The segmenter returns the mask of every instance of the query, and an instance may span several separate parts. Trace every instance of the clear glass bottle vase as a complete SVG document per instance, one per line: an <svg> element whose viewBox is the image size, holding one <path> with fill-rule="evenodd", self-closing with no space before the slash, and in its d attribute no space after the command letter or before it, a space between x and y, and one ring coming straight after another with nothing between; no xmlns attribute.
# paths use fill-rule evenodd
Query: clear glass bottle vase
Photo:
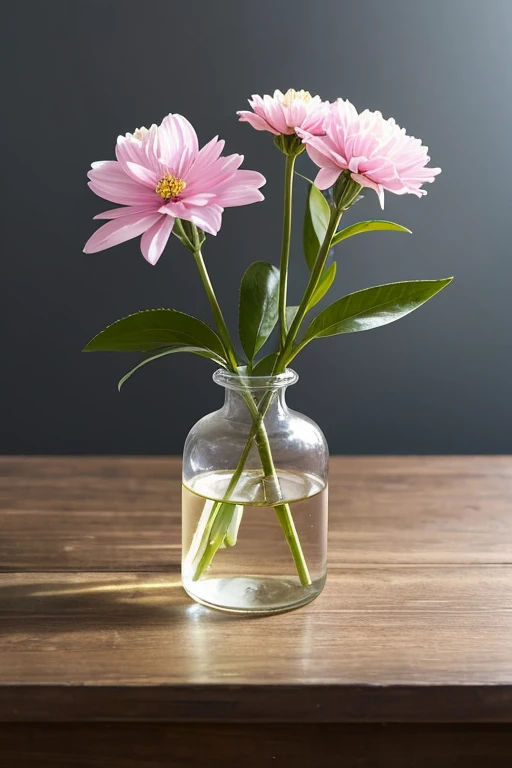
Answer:
<svg viewBox="0 0 512 768"><path fill-rule="evenodd" d="M328 449L323 433L311 419L288 408L285 398L285 389L299 378L291 368L276 376L239 376L221 369L215 372L214 381L226 388L223 408L202 418L190 431L185 444L183 459L182 539L183 543L182 576L184 589L197 602L221 610L246 614L279 612L302 606L318 596L325 584L327 547L327 497Z"/></svg>

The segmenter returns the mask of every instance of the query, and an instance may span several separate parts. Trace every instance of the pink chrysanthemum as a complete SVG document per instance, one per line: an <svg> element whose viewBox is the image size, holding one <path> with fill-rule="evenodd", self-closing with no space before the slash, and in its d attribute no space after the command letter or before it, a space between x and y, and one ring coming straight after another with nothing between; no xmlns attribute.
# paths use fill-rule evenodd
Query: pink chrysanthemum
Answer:
<svg viewBox="0 0 512 768"><path fill-rule="evenodd" d="M325 136L316 136L304 129L298 129L297 133L306 145L309 156L321 168L315 180L315 185L320 189L327 189L335 183L341 172L348 169L352 178L362 186L376 190L382 209L384 205L384 190L399 194L413 193L419 197L428 193L420 187L425 183L434 181L434 177L441 172L440 168L425 167L429 161L428 148L422 145L421 140L407 135L404 129L399 127L393 119L384 119L381 113L366 110L359 114L351 102L338 99L331 107L323 125Z"/></svg>
<svg viewBox="0 0 512 768"><path fill-rule="evenodd" d="M290 89L284 94L279 90L275 91L273 97L266 95L262 97L258 95L253 95L249 103L254 111L237 111L240 121L246 121L257 130L269 131L275 135L293 135L299 127L313 135L319 135L323 133L322 125L328 111L329 103L321 100L319 96L312 97L308 91Z"/></svg>
<svg viewBox="0 0 512 768"><path fill-rule="evenodd" d="M235 154L220 158L225 142L215 137L199 151L196 131L183 116L170 114L159 125L138 129L133 133L118 137L116 151L117 161L102 161L94 163L88 175L90 188L100 197L123 206L97 215L94 219L109 219L113 220L98 229L87 242L84 251L90 253L100 251L141 235L141 250L145 259L153 265L157 262L169 238L176 218L188 221L210 234L215 235L219 231L224 208L257 202L264 198L259 189L266 181L258 171L238 170L244 156Z"/></svg>

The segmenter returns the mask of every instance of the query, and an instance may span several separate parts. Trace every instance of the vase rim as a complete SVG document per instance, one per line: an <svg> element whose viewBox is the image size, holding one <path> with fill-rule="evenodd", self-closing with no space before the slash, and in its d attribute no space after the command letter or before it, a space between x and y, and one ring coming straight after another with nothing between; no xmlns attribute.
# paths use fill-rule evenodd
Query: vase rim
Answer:
<svg viewBox="0 0 512 768"><path fill-rule="evenodd" d="M237 374L221 368L215 371L213 375L214 382L227 388L240 390L249 389L278 389L290 386L296 383L299 377L297 373L292 368L287 368L281 373L274 375L266 375L260 376Z"/></svg>

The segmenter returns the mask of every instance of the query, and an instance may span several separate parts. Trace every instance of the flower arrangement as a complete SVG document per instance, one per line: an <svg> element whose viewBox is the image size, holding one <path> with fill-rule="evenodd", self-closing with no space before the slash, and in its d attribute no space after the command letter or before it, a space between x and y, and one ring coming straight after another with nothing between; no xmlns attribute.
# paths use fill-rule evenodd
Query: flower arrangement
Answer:
<svg viewBox="0 0 512 768"><path fill-rule="evenodd" d="M406 227L384 220L365 220L340 229L341 217L368 189L376 192L383 209L385 193L425 195L424 184L432 182L441 169L428 167L427 147L379 112L359 111L348 101L338 99L332 104L305 91L288 90L250 99L251 110L238 112L239 120L270 134L284 158L284 205L280 266L260 260L249 267L241 281L239 327L243 360L237 353L206 266L202 250L208 235L218 235L225 209L261 201L265 178L258 172L241 168L243 155L223 155L224 142L216 136L201 148L193 126L182 115L168 114L159 126L143 127L117 139L116 160L93 162L88 185L97 195L119 206L94 217L106 221L88 240L84 252L95 253L139 236L142 255L152 266L158 262L172 234L192 254L211 307L215 328L176 309L150 309L132 314L108 326L89 342L84 351L141 352L143 358L119 381L119 389L138 368L172 353L187 352L207 358L240 380L242 393L252 421L246 445L222 498L205 505L191 551L193 578L200 580L220 547L235 545L243 507L231 501L252 446L256 444L261 463L261 479L274 479L275 498L271 501L289 547L302 586L312 583L289 503L283 499L269 441L266 436L265 417L276 393L270 387L256 396L243 382L250 377L270 377L282 374L308 344L324 337L373 329L398 320L426 302L447 285L451 279L408 281L375 286L339 298L308 320L316 305L331 291L336 275L336 260L329 262L329 254L348 238L371 231L410 232ZM305 150L318 170L310 185L303 226L304 253L310 276L299 304L288 305L288 281L296 158ZM270 347L277 326L277 343Z"/></svg>

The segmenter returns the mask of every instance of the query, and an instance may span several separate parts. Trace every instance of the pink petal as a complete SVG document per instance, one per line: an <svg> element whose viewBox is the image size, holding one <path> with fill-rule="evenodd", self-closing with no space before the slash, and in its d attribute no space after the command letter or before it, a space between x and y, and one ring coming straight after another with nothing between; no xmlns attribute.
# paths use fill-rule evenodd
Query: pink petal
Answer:
<svg viewBox="0 0 512 768"><path fill-rule="evenodd" d="M263 195L257 190L267 182L265 178L262 174L257 172L248 170L237 170L232 176L221 184L215 187L216 197L216 202L223 207L227 207L238 206L260 201L264 199Z"/></svg>
<svg viewBox="0 0 512 768"><path fill-rule="evenodd" d="M264 200L263 194L257 189L253 187L240 187L236 189L228 189L224 192L220 193L215 199L218 204L224 208L227 207L232 207L250 204Z"/></svg>
<svg viewBox="0 0 512 768"><path fill-rule="evenodd" d="M416 167L401 174L408 180L415 180L421 182L419 183L433 182L435 176L442 172L440 168L420 167L421 168Z"/></svg>
<svg viewBox="0 0 512 768"><path fill-rule="evenodd" d="M183 202L179 201L175 201L171 200L170 202L162 206L158 211L159 213L174 217L175 218L187 218L189 211Z"/></svg>
<svg viewBox="0 0 512 768"><path fill-rule="evenodd" d="M366 159L371 158L372 155L378 148L379 143L377 137L371 135L359 133L348 137L345 142L344 148L347 156L352 158L359 157Z"/></svg>
<svg viewBox="0 0 512 768"><path fill-rule="evenodd" d="M179 178L184 178L198 153L198 142L196 133L193 127L186 118L178 114L169 114L162 122L158 129L158 150L160 162L174 175Z"/></svg>
<svg viewBox="0 0 512 768"><path fill-rule="evenodd" d="M253 95L251 99L248 100L251 107L254 113L258 115L264 119L266 119L266 112L264 102L262 98L258 95Z"/></svg>
<svg viewBox="0 0 512 768"><path fill-rule="evenodd" d="M284 114L288 125L293 128L300 127L308 115L308 108L306 103L301 99L296 99L287 107L283 107Z"/></svg>
<svg viewBox="0 0 512 768"><path fill-rule="evenodd" d="M328 105L325 103L320 103L315 111L309 113L301 124L301 127L313 135L325 135L324 124L328 109Z"/></svg>
<svg viewBox="0 0 512 768"><path fill-rule="evenodd" d="M237 170L226 180L216 186L214 191L217 193L227 188L233 188L239 186L253 186L257 188L261 187L266 183L266 179L260 172L243 169L241 170Z"/></svg>
<svg viewBox="0 0 512 768"><path fill-rule="evenodd" d="M338 124L344 134L347 135L351 127L357 123L359 117L356 108L349 100L345 100L338 98L331 106L330 116L334 122Z"/></svg>
<svg viewBox="0 0 512 768"><path fill-rule="evenodd" d="M93 217L94 220L110 219L108 220L116 219L120 217L132 214L143 214L155 212L156 210L154 205L150 207L146 206L126 206L105 211Z"/></svg>
<svg viewBox="0 0 512 768"><path fill-rule="evenodd" d="M127 162L133 162L144 165L145 163L145 150L141 141L128 137L120 135L117 139L116 150L116 156L121 165Z"/></svg>
<svg viewBox="0 0 512 768"><path fill-rule="evenodd" d="M267 95L263 96L264 116L267 121L279 134L292 134L295 130L289 127L287 123L282 104L278 101Z"/></svg>
<svg viewBox="0 0 512 768"><path fill-rule="evenodd" d="M249 111L240 111L236 113L238 114L240 122L248 122L251 126L257 130L262 131L266 131L270 132L275 135L280 135L279 131L272 127L264 118L259 115Z"/></svg>
<svg viewBox="0 0 512 768"><path fill-rule="evenodd" d="M117 160L123 171L132 179L154 189L158 181L161 176L159 164L154 158L148 159L148 146L140 141L120 136L117 141L116 150L116 154Z"/></svg>
<svg viewBox="0 0 512 768"><path fill-rule="evenodd" d="M136 237L140 235L155 223L161 218L160 214L156 212L145 214L133 214L120 217L101 226L89 239L84 248L84 253L93 253L104 250Z"/></svg>
<svg viewBox="0 0 512 768"><path fill-rule="evenodd" d="M122 166L129 161L153 170L156 174L160 174L160 167L155 150L157 146L157 125L152 125L145 136L141 139L136 139L132 136L119 136L117 140L116 151L116 157Z"/></svg>
<svg viewBox="0 0 512 768"><path fill-rule="evenodd" d="M126 171L134 180L147 187L148 187L154 191L157 184L160 179L160 175L155 173L153 170L148 169L141 165L130 162L129 161L126 165Z"/></svg>
<svg viewBox="0 0 512 768"><path fill-rule="evenodd" d="M191 167L187 174L187 183L191 183L196 178L200 176L203 172L219 158L224 148L225 144L224 140L219 140L217 135L200 150Z"/></svg>
<svg viewBox="0 0 512 768"><path fill-rule="evenodd" d="M153 224L150 228L146 230L142 236L140 245L143 256L150 264L155 265L159 259L167 243L173 227L175 219L170 216L161 216L157 222Z"/></svg>
<svg viewBox="0 0 512 768"><path fill-rule="evenodd" d="M186 194L180 194L180 199L188 206L199 206L199 207L207 205L217 197L213 192L209 193L199 193L192 195L188 198Z"/></svg>
<svg viewBox="0 0 512 768"><path fill-rule="evenodd" d="M219 158L200 174L196 173L195 168L187 180L187 189L189 194L200 192L204 192L215 191L222 182L231 177L241 164L244 159L242 155L233 154L226 157Z"/></svg>
<svg viewBox="0 0 512 768"><path fill-rule="evenodd" d="M361 174L352 173L351 175L352 179L358 183L363 187L373 189L378 195L380 204L382 209L384 209L384 190L383 186L373 181Z"/></svg>
<svg viewBox="0 0 512 768"><path fill-rule="evenodd" d="M333 168L337 167L330 156L319 150L315 147L308 143L306 146L307 152L310 158L317 166L322 167L328 167ZM342 171L341 167L339 170Z"/></svg>
<svg viewBox="0 0 512 768"><path fill-rule="evenodd" d="M360 159L359 166L360 172L372 176L384 175L389 176L392 178L397 178L396 174L395 167L391 160L388 158L377 155L369 159Z"/></svg>
<svg viewBox="0 0 512 768"><path fill-rule="evenodd" d="M157 195L146 187L130 178L123 170L117 161L101 161L92 164L92 169L88 172L89 186L95 194L112 202L125 205L135 205L150 204L156 201Z"/></svg>
<svg viewBox="0 0 512 768"><path fill-rule="evenodd" d="M314 182L316 187L321 190L327 189L334 185L340 175L342 171L339 167L325 167L321 168L316 177Z"/></svg>
<svg viewBox="0 0 512 768"><path fill-rule="evenodd" d="M213 204L203 208L187 210L181 217L191 222L204 231L212 235L216 235L221 226L223 207Z"/></svg>
<svg viewBox="0 0 512 768"><path fill-rule="evenodd" d="M307 153L314 163L320 167L331 167L338 166L343 170L347 168L347 164L344 158L331 148L331 144L328 137L320 136L314 136L298 128L297 134L303 141L306 146Z"/></svg>

